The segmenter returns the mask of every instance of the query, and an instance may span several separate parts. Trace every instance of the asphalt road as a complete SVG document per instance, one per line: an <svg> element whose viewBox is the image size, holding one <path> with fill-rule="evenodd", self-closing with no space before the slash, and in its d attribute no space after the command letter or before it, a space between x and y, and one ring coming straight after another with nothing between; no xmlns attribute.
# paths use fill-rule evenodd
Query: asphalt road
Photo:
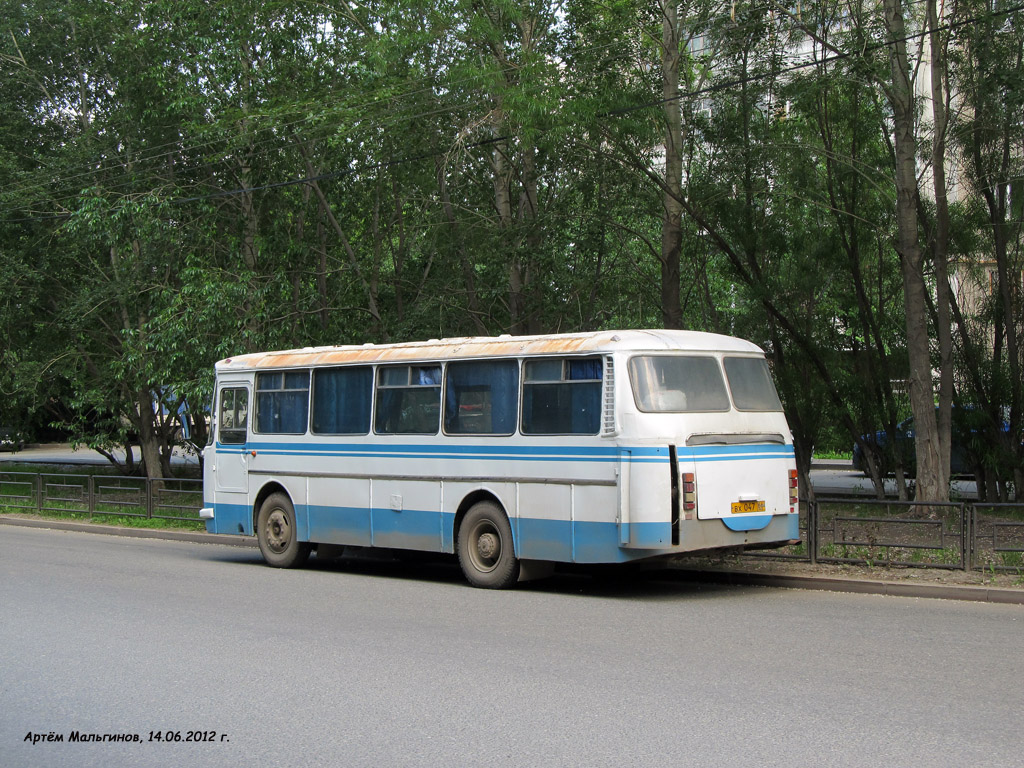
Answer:
<svg viewBox="0 0 1024 768"><path fill-rule="evenodd" d="M424 564L359 561L284 572L266 568L252 549L5 527L0 537L0 766L480 766L702 766L1019 765L1023 748L1024 610L1015 606L695 584L682 575L565 574L506 593L469 589L451 562ZM72 733L139 735L139 743L68 742ZM148 741L151 731L201 735L198 743ZM61 735L65 741L30 743L28 735Z"/></svg>

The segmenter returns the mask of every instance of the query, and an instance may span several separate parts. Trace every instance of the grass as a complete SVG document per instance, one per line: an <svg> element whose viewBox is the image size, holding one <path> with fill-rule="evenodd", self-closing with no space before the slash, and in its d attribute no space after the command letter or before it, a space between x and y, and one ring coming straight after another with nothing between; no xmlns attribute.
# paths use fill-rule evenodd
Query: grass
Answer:
<svg viewBox="0 0 1024 768"><path fill-rule="evenodd" d="M821 545L818 559L832 559L864 564L868 567L898 565L925 567L958 567L962 562L961 552L958 547L911 548L876 546L865 546L837 543Z"/></svg>
<svg viewBox="0 0 1024 768"><path fill-rule="evenodd" d="M29 519L69 521L124 527L146 529L169 529L205 532L205 523L200 520L182 520L162 518L149 518L142 516L97 514L91 515L86 512L72 511L62 512L55 510L48 510L41 513L18 508L0 507L0 515L9 515Z"/></svg>
<svg viewBox="0 0 1024 768"><path fill-rule="evenodd" d="M974 506L979 516L989 518L1019 522L1024 522L1024 503L1013 504L1006 506L994 507L983 502L975 502Z"/></svg>
<svg viewBox="0 0 1024 768"><path fill-rule="evenodd" d="M1024 568L1024 552L1016 551L1011 551L1009 552L1000 552L999 554L1004 568Z"/></svg>
<svg viewBox="0 0 1024 768"><path fill-rule="evenodd" d="M852 451L833 451L823 450L814 453L813 458L817 460L852 460Z"/></svg>

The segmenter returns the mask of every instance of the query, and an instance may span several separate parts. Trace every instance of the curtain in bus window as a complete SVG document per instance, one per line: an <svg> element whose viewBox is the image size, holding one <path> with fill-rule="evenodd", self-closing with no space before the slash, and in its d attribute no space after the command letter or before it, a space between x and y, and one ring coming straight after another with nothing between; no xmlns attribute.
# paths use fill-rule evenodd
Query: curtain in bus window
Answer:
<svg viewBox="0 0 1024 768"><path fill-rule="evenodd" d="M445 392L445 406L444 429L447 434L492 434L509 435L515 431L518 395L518 363L513 360L450 363L447 368Z"/></svg>
<svg viewBox="0 0 1024 768"><path fill-rule="evenodd" d="M602 360L598 359L586 359L582 360L571 360L567 361L567 365L568 373L567 378L571 381L579 381L583 380L594 381L600 381L602 377Z"/></svg>
<svg viewBox="0 0 1024 768"><path fill-rule="evenodd" d="M570 408L572 415L572 432L578 434L592 434L598 432L600 423L602 362L599 358L595 360L569 361L569 380L581 382L570 386L572 401Z"/></svg>
<svg viewBox="0 0 1024 768"><path fill-rule="evenodd" d="M372 370L369 366L315 370L313 376L313 409L312 432L322 434L365 434L369 433L372 392Z"/></svg>
<svg viewBox="0 0 1024 768"><path fill-rule="evenodd" d="M590 382L576 384L570 387L572 400L570 411L572 415L572 432L576 434L592 434L599 430L600 419L602 362L599 358L589 360L567 360L568 377L569 381Z"/></svg>
<svg viewBox="0 0 1024 768"><path fill-rule="evenodd" d="M301 434L305 432L308 418L308 399L309 371L294 371L294 372L258 374L256 378L256 432L268 434Z"/></svg>
<svg viewBox="0 0 1024 768"><path fill-rule="evenodd" d="M602 361L599 357L581 360L559 360L557 369L553 368L551 360L527 361L524 375L522 431L526 434L595 434L599 431L601 412Z"/></svg>

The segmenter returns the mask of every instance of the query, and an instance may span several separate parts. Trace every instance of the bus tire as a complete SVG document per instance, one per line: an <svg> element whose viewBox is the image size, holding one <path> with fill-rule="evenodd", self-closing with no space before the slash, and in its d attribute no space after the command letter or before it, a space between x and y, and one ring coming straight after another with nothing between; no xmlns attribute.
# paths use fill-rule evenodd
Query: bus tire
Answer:
<svg viewBox="0 0 1024 768"><path fill-rule="evenodd" d="M267 497L262 504L258 513L256 533L260 550L265 561L270 566L282 568L291 568L300 566L307 560L312 548L310 542L298 542L294 508L289 498L284 493L274 493Z"/></svg>
<svg viewBox="0 0 1024 768"><path fill-rule="evenodd" d="M511 526L503 510L495 503L483 500L469 509L459 528L457 549L460 566L467 580L475 587L497 589L509 587L519 579L520 562L515 556Z"/></svg>

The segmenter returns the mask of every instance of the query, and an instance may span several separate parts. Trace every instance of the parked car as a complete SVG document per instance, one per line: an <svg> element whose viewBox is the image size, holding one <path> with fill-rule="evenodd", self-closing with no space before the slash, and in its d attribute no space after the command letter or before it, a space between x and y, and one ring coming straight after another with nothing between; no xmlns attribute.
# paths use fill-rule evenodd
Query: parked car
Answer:
<svg viewBox="0 0 1024 768"><path fill-rule="evenodd" d="M13 428L0 426L0 451L19 451L23 446L23 440L20 435Z"/></svg>
<svg viewBox="0 0 1024 768"><path fill-rule="evenodd" d="M950 456L950 470L952 475L969 475L974 473L975 463L972 451L976 451L983 445L984 435L980 422L984 417L982 413L969 406L953 409L952 442ZM914 418L910 417L898 423L894 434L891 438L887 430L876 431L873 435L863 435L862 439L867 443L877 445L882 453L882 475L893 474L897 456L901 458L904 469L910 475L916 475L916 459ZM855 470L868 473L864 452L860 444L854 444L851 462ZM1009 425L1004 422L1002 428L1004 432L1009 432Z"/></svg>

